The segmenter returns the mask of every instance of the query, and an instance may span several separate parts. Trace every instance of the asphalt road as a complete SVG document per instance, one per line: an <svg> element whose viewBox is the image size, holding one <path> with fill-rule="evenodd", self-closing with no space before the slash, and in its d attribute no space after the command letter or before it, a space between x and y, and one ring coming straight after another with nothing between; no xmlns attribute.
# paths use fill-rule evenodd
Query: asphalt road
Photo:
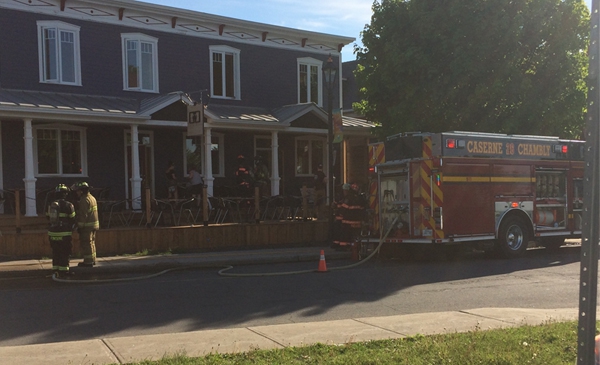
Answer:
<svg viewBox="0 0 600 365"><path fill-rule="evenodd" d="M395 260L373 260L352 269L321 273L281 276L260 276L235 278L219 276L214 269L172 272L152 279L129 282L93 284L61 284L44 277L0 280L0 346L20 345L90 339L104 337L128 336L262 325L455 310L486 307L559 308L578 307L579 263L579 247L567 247L554 254L542 250L529 250L523 258L511 260L485 258L481 255L470 255L454 261L436 260L405 261ZM238 267L228 272L251 273L314 269L314 263L287 264ZM345 265L349 262L328 261L328 267Z"/></svg>

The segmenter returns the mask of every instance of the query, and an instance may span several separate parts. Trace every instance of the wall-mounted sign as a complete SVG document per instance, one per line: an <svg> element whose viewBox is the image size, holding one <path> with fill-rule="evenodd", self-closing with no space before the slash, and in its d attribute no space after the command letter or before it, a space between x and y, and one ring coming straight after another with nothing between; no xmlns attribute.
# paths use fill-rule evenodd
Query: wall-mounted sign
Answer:
<svg viewBox="0 0 600 365"><path fill-rule="evenodd" d="M202 103L197 103L194 105L188 105L187 108L188 122L187 129L187 136L203 136L204 116L204 109Z"/></svg>

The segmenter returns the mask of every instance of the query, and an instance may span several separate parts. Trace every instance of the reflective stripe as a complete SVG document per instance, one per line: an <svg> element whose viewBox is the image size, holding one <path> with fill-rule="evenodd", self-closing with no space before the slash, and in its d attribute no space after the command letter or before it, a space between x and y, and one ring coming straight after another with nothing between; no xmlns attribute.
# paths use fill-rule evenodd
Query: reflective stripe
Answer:
<svg viewBox="0 0 600 365"><path fill-rule="evenodd" d="M78 225L80 227L99 227L99 222L97 221L93 222L79 222Z"/></svg>
<svg viewBox="0 0 600 365"><path fill-rule="evenodd" d="M72 236L72 232L68 231L69 232L53 232L49 231L48 234L50 238L51 239L56 240L60 240L64 237L67 237Z"/></svg>

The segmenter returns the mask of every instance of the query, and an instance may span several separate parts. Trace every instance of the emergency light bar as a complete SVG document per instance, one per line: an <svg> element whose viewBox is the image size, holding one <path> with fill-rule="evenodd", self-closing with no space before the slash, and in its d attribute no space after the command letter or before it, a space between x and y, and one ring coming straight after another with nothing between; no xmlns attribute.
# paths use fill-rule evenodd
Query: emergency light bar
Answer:
<svg viewBox="0 0 600 365"><path fill-rule="evenodd" d="M465 140L460 140L452 139L448 138L447 140L446 138L446 148L453 149L461 149L465 148L466 144Z"/></svg>
<svg viewBox="0 0 600 365"><path fill-rule="evenodd" d="M566 145L555 145L553 146L553 150L556 154L557 153L567 154L568 152L568 146Z"/></svg>

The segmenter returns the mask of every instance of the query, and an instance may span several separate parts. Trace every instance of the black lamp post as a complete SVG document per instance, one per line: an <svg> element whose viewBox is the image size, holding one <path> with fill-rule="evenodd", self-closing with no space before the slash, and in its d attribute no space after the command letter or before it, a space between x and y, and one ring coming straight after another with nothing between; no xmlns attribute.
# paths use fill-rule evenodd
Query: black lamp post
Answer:
<svg viewBox="0 0 600 365"><path fill-rule="evenodd" d="M325 66L324 66L322 70L327 91L328 102L327 106L328 114L328 187L329 219L329 240L333 242L333 199L334 184L333 163L333 105L333 91L336 80L336 77L338 69L333 63L333 61L330 55Z"/></svg>

